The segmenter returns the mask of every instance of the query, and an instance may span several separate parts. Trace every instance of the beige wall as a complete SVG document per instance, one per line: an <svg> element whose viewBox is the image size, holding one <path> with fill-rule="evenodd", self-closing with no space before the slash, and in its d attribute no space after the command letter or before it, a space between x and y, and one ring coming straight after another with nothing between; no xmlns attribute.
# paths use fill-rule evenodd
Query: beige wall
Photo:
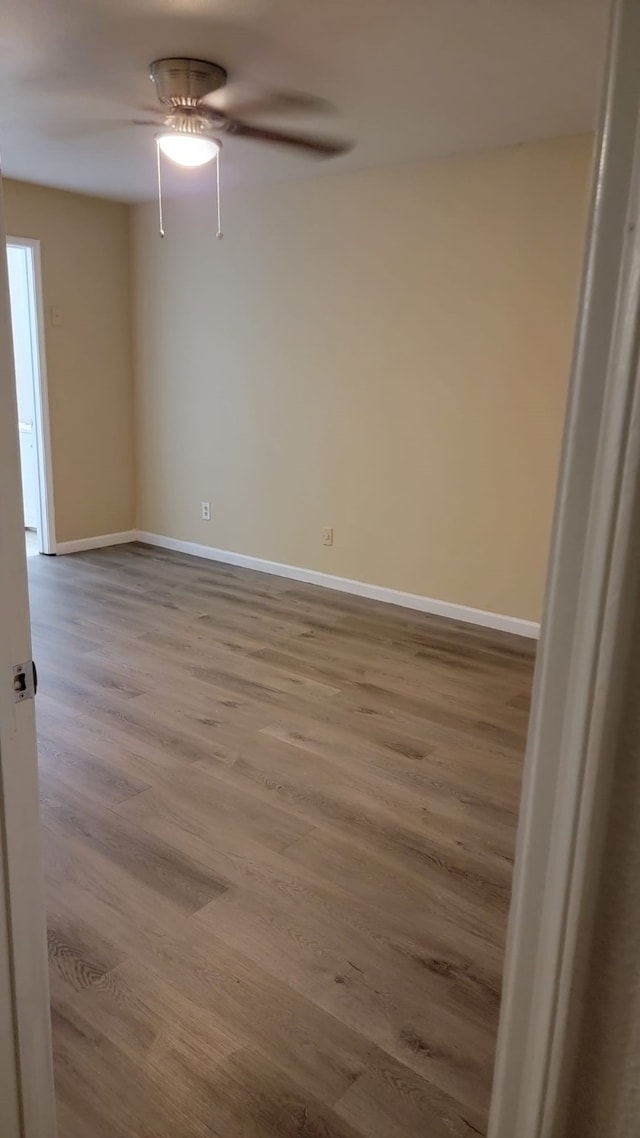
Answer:
<svg viewBox="0 0 640 1138"><path fill-rule="evenodd" d="M7 234L41 239L41 248L55 507L56 540L64 541L128 530L133 526L135 510L132 423L132 393L130 277L128 206L100 199L7 180L4 185ZM63 326L53 327L48 314L51 305L63 308Z"/></svg>
<svg viewBox="0 0 640 1138"><path fill-rule="evenodd" d="M154 205L136 206L134 220L134 289L136 320L138 523L145 530L521 617L539 618L568 373L592 147L591 137L581 136L465 157L370 171L245 192L228 190L223 198L224 241L216 242L213 201L190 198L168 204L165 241L159 239ZM335 527L335 547L321 546L322 526ZM199 518L201 500L212 500L211 523Z"/></svg>

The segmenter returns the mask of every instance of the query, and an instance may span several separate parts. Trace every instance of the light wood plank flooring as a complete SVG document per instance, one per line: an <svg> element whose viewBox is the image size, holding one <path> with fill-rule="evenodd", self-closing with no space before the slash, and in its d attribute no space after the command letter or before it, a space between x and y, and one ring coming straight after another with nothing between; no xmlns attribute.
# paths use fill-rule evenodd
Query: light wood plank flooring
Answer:
<svg viewBox="0 0 640 1138"><path fill-rule="evenodd" d="M34 648L40 674L38 713L53 1018L60 1138L456 1138L485 1134L533 652L525 642L284 580L136 545L65 557L29 559Z"/></svg>

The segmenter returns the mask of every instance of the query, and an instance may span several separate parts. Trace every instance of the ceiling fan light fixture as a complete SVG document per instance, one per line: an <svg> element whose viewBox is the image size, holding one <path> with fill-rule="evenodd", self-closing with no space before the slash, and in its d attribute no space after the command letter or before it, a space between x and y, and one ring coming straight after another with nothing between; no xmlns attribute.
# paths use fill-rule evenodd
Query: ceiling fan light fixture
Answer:
<svg viewBox="0 0 640 1138"><path fill-rule="evenodd" d="M156 136L157 144L164 155L180 166L193 168L204 165L215 158L220 148L217 140L207 135L177 132L173 131L166 131Z"/></svg>

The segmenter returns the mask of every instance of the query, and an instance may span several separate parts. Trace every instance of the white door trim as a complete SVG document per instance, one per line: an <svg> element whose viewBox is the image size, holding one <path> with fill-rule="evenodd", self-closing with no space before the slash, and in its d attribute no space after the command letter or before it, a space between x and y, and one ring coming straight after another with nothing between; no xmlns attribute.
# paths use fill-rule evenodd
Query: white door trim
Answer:
<svg viewBox="0 0 640 1138"><path fill-rule="evenodd" d="M38 463L39 505L40 523L38 529L39 549L41 553L52 554L56 552L52 462L51 451L48 386L46 362L45 329L40 240L31 238L7 236L6 244L23 248L29 251L32 269L30 296L31 347L33 362L36 446Z"/></svg>
<svg viewBox="0 0 640 1138"><path fill-rule="evenodd" d="M638 133L640 102L640 6L636 0L618 0L614 17L605 113L603 117L548 580L526 758L489 1133L489 1138L554 1138L563 1134L577 1023L582 1002L581 978L586 973L594 893L599 875L619 705L628 653L629 616L636 604L640 510L640 144Z"/></svg>

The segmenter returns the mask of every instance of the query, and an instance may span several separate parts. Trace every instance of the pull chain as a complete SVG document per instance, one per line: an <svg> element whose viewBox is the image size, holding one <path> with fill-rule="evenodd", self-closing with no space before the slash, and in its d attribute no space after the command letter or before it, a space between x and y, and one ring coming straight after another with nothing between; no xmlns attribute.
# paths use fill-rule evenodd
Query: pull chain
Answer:
<svg viewBox="0 0 640 1138"><path fill-rule="evenodd" d="M159 142L156 140L157 171L158 205L159 231L162 239L165 235L163 216L162 181L161 172L161 158ZM217 218L217 230L216 237L220 240L223 236L221 225L221 206L220 183L220 150L216 150L216 196Z"/></svg>
<svg viewBox="0 0 640 1138"><path fill-rule="evenodd" d="M164 238L165 234L163 220L162 186L161 183L161 160L159 143L156 139L157 159L157 173L158 195L159 223L159 229L161 238Z"/></svg>
<svg viewBox="0 0 640 1138"><path fill-rule="evenodd" d="M216 236L218 239L222 239L223 235L221 228L221 207L220 184L220 147L216 153L216 187L217 209L217 231Z"/></svg>

